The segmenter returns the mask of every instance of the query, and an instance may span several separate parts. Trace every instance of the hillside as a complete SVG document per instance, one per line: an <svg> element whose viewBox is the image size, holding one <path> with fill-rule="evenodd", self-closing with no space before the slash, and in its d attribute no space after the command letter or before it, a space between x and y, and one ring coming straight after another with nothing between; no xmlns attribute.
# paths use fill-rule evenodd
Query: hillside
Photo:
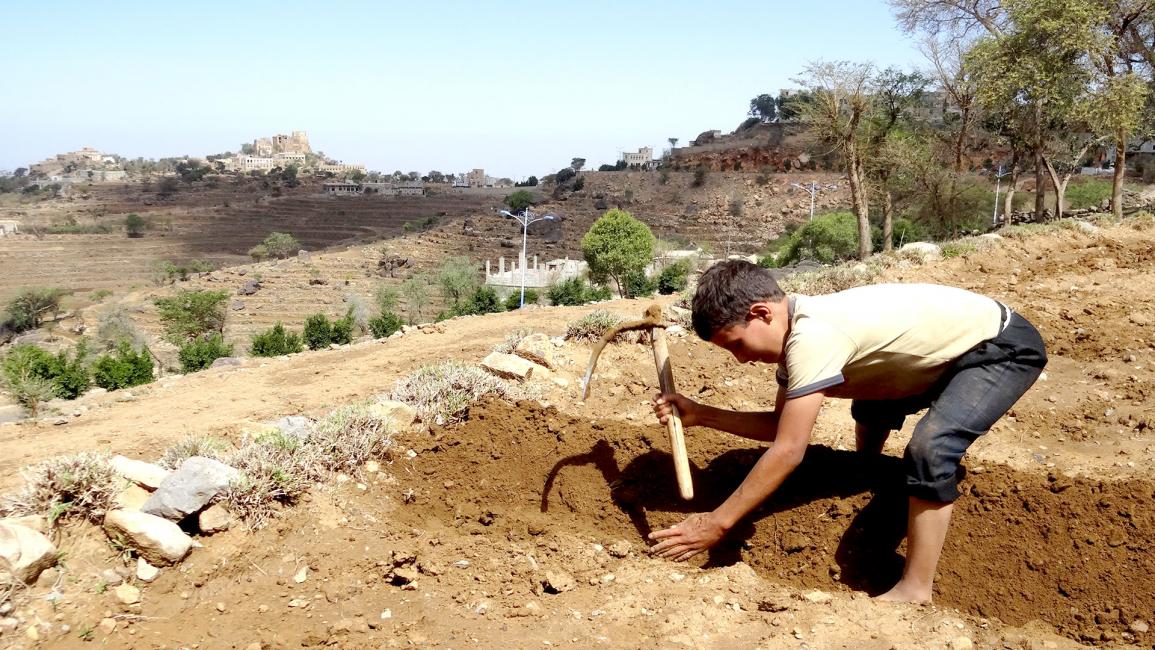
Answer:
<svg viewBox="0 0 1155 650"><path fill-rule="evenodd" d="M589 347L568 341L556 349L558 367L530 378L539 398L520 402L487 401L474 407L464 423L405 432L382 467L323 487L268 528L252 534L238 527L208 539L181 566L144 585L141 605L123 607L100 588L101 572L120 562L97 528L77 523L59 536L68 559L55 584L36 585L18 605L21 627L0 637L5 645L32 647L27 624L40 620L38 647L81 647L81 631L106 647L503 647L816 647L899 648L1150 646L1155 607L1153 436L1155 373L1149 316L1155 308L1155 230L1118 226L1053 231L925 265L897 262L882 271L881 281L950 283L1001 299L1039 325L1052 355L1045 378L968 454L966 482L942 561L935 607L880 605L867 598L895 575L903 517L888 486L912 424L890 440L881 473L869 473L851 453L853 430L846 402L832 401L822 412L806 462L796 478L711 557L681 566L646 557L644 533L716 504L756 459L759 447L706 429L689 431L688 443L698 498L688 505L676 499L666 436L653 421L647 401L656 384L649 348L619 343L604 354L590 399L580 403L577 391ZM321 416L334 407L388 392L394 381L422 364L453 358L475 363L517 328L559 336L566 323L592 307L538 309L446 321L390 339L216 369L85 400L60 419L0 426L0 486L15 487L18 467L55 454L104 449L149 461L188 435L209 435L235 444L253 424L287 415ZM684 335L670 345L680 390L727 408L767 408L772 399L773 367L734 364L723 351ZM229 270L190 282L225 286L259 272L270 278L260 311L295 308L280 287L303 274L302 261ZM311 262L328 275L366 265L372 249L313 255ZM627 316L642 312L644 301L615 301L605 306ZM414 569L402 580L393 571L406 562Z"/></svg>

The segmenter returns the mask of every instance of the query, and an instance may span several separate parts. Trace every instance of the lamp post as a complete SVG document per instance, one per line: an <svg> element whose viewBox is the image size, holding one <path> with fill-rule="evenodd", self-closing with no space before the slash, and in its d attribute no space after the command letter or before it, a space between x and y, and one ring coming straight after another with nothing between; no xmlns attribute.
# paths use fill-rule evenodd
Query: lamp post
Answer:
<svg viewBox="0 0 1155 650"><path fill-rule="evenodd" d="M995 175L996 177L996 191L994 203L994 208L992 220L992 226L997 226L998 220L999 195L1001 188L1001 178L1010 174L1010 172L1004 172L1003 165L1000 165L998 171Z"/></svg>
<svg viewBox="0 0 1155 650"><path fill-rule="evenodd" d="M526 249L528 225L541 221L552 221L557 220L556 216L551 214L541 215L534 215L530 209L526 208L521 214L515 214L505 210L501 210L500 214L505 217L514 219L523 226L523 240L519 263L521 267L521 284L519 308L524 307L526 260Z"/></svg>
<svg viewBox="0 0 1155 650"><path fill-rule="evenodd" d="M815 203L815 199L819 186L816 182L812 181L806 186L796 183L791 183L791 186L801 189L810 195L810 216L809 214L810 221L813 221Z"/></svg>

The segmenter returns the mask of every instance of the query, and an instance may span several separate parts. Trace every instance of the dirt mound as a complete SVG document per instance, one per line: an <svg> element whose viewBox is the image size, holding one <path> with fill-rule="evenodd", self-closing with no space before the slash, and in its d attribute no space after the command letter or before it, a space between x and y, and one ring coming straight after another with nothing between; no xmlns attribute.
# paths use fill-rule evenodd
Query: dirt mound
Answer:
<svg viewBox="0 0 1155 650"><path fill-rule="evenodd" d="M677 498L672 466L660 429L615 421L591 422L565 416L550 408L492 402L474 408L461 428L435 430L427 441L410 441L420 454L415 466L428 480L417 485L422 525L430 516L462 526L471 534L504 536L554 526L590 534L639 540L652 530L675 523L688 513L711 509L735 488L761 453L732 437L701 430L688 437L691 459L704 464L693 469L697 496L691 504ZM983 617L998 618L1015 626L1040 618L1070 637L1090 642L1117 638L1132 620L1150 618L1155 609L1155 560L1147 551L1155 541L1155 484L1141 481L1114 483L1030 475L1002 467L989 467L966 475L940 568L937 602ZM864 590L873 595L887 588L900 576L906 513L900 460L888 456L871 463L850 452L813 445L803 464L776 495L707 557L707 565L728 565L743 560L764 574L801 587Z"/></svg>

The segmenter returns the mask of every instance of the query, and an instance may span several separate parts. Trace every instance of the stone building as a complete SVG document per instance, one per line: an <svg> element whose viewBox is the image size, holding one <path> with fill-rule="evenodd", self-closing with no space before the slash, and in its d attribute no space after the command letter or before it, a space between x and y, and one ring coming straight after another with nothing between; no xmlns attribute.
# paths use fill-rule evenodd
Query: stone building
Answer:
<svg viewBox="0 0 1155 650"><path fill-rule="evenodd" d="M490 260L485 261L485 284L500 289L505 288L512 289L521 287L523 279L522 267L524 270L524 286L528 288L541 289L571 278L584 276L588 271L588 265L584 260L556 259L540 264L536 255L532 259L532 265L527 265L525 260L519 255L520 267L517 261L512 261L507 271L505 257L499 257L497 270L493 271Z"/></svg>
<svg viewBox="0 0 1155 650"><path fill-rule="evenodd" d="M346 181L323 182L323 190L327 196L360 196L363 192L362 184Z"/></svg>
<svg viewBox="0 0 1155 650"><path fill-rule="evenodd" d="M278 134L265 138L258 138L252 142L253 154L259 157L270 157L278 153L312 153L306 133L302 131L293 131L290 135Z"/></svg>
<svg viewBox="0 0 1155 650"><path fill-rule="evenodd" d="M652 147L642 147L636 152L622 152L622 161L629 167L637 166L643 168L650 167L653 163L653 151Z"/></svg>

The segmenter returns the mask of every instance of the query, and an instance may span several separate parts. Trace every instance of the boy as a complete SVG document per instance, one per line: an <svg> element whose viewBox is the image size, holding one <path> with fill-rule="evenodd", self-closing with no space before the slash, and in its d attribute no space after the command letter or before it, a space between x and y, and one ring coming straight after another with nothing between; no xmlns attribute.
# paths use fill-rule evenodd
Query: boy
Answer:
<svg viewBox="0 0 1155 650"><path fill-rule="evenodd" d="M744 261L724 261L703 272L692 304L694 329L701 338L730 351L738 362L778 363L778 392L773 412L734 412L702 405L678 394L655 396L654 409L663 425L675 404L685 426L703 425L756 440L774 442L734 493L712 512L695 514L671 528L651 533L654 554L681 561L713 546L741 519L775 491L802 459L822 402L827 397L851 398L859 452L879 455L890 432L901 428L905 417L929 406L927 414L919 421L903 456L909 499L906 563L901 580L880 599L892 601L931 602L934 575L958 492L956 472L967 447L990 428L1036 381L1047 361L1042 338L1031 324L999 302L961 289L935 285L897 284L865 286L825 296L786 296L767 270Z"/></svg>

